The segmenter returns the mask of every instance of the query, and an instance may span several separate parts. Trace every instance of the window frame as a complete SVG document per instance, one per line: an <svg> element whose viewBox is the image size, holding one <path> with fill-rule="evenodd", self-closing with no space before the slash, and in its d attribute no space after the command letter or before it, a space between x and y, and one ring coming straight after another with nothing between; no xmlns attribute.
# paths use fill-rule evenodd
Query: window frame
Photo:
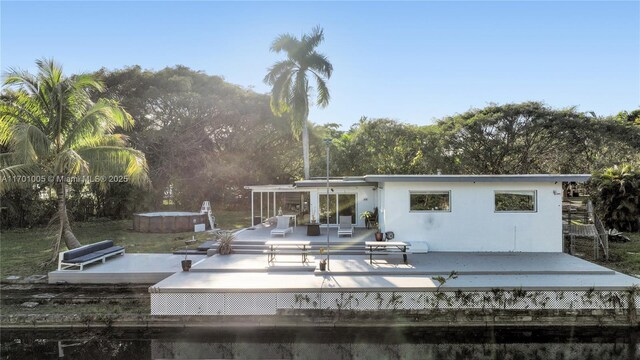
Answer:
<svg viewBox="0 0 640 360"><path fill-rule="evenodd" d="M409 190L409 212L412 213L452 213L452 203L451 199L452 195L452 190ZM448 210L413 210L411 207L411 195L428 195L430 194L447 194L448 198Z"/></svg>
<svg viewBox="0 0 640 360"><path fill-rule="evenodd" d="M524 190L517 190L513 189L511 190L494 190L493 202L494 208L494 213L538 213L538 201L537 190L532 190L528 189ZM533 210L498 210L496 204L496 195L499 193L511 193L514 192L529 192L533 193Z"/></svg>

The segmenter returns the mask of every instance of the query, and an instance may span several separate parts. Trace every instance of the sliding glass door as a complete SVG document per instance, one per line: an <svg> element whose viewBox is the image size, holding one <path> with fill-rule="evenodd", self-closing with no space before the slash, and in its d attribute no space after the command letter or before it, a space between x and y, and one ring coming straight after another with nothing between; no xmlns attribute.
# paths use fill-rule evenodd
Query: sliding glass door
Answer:
<svg viewBox="0 0 640 360"><path fill-rule="evenodd" d="M329 223L334 225L338 223L338 216L351 216L352 224L356 223L356 194L329 194L328 208L329 212ZM320 220L321 224L327 224L327 194L320 194L319 200Z"/></svg>

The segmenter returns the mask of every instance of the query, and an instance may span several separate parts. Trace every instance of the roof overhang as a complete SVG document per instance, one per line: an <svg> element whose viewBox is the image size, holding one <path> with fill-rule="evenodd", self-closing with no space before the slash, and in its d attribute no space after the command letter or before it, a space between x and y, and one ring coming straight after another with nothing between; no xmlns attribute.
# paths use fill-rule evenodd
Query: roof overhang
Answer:
<svg viewBox="0 0 640 360"><path fill-rule="evenodd" d="M250 190L258 192L281 192L294 191L298 191L295 186L288 184L283 184L281 185L254 185L246 186L243 188Z"/></svg>
<svg viewBox="0 0 640 360"><path fill-rule="evenodd" d="M363 178L368 182L460 182L528 182L586 182L591 178L591 174L519 174L517 175L367 175Z"/></svg>
<svg viewBox="0 0 640 360"><path fill-rule="evenodd" d="M364 181L364 177L357 177L346 179L348 178L340 179L329 179L329 187L345 187L368 186L375 186L378 184L375 182ZM317 179L313 179L311 180L303 180L295 182L296 187L308 188L313 187L327 187L327 180Z"/></svg>
<svg viewBox="0 0 640 360"><path fill-rule="evenodd" d="M531 182L545 183L552 182L586 182L591 178L591 174L520 174L516 175L377 175L355 176L329 180L329 187L336 187L378 186L379 183L390 182L414 182L437 183L447 182L450 183L476 183L480 182L487 183L493 182L502 183ZM246 189L258 192L289 192L302 191L301 188L315 188L326 187L327 183L326 179L310 179L297 181L292 185L285 184L277 185L253 185L243 187Z"/></svg>

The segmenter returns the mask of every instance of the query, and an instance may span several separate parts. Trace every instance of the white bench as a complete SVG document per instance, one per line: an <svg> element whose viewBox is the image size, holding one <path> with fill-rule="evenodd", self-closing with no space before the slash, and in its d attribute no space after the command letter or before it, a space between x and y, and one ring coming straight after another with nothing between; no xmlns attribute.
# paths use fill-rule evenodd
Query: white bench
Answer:
<svg viewBox="0 0 640 360"><path fill-rule="evenodd" d="M58 270L62 270L74 267L79 267L79 270L83 270L84 266L91 263L101 261L103 264L109 256L122 255L126 252L123 246L114 246L112 240L105 240L100 242L84 246L59 253Z"/></svg>

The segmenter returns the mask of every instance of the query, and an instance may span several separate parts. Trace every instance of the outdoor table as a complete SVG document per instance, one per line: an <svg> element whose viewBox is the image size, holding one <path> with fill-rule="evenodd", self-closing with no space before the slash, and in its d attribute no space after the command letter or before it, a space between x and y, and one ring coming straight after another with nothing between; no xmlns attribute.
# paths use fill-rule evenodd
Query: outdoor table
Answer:
<svg viewBox="0 0 640 360"><path fill-rule="evenodd" d="M372 264L373 253L377 251L387 250L387 248L394 248L398 249L402 253L404 262L406 265L408 260L407 257L407 249L411 244L399 241L388 241L384 242L380 241L365 241L365 246L369 248L370 264Z"/></svg>
<svg viewBox="0 0 640 360"><path fill-rule="evenodd" d="M276 253L287 254L302 254L302 263L307 262L307 256L309 251L311 247L311 241L281 240L269 240L264 243L269 249L264 251L268 254L268 263L275 261ZM290 249L292 250L285 250Z"/></svg>

